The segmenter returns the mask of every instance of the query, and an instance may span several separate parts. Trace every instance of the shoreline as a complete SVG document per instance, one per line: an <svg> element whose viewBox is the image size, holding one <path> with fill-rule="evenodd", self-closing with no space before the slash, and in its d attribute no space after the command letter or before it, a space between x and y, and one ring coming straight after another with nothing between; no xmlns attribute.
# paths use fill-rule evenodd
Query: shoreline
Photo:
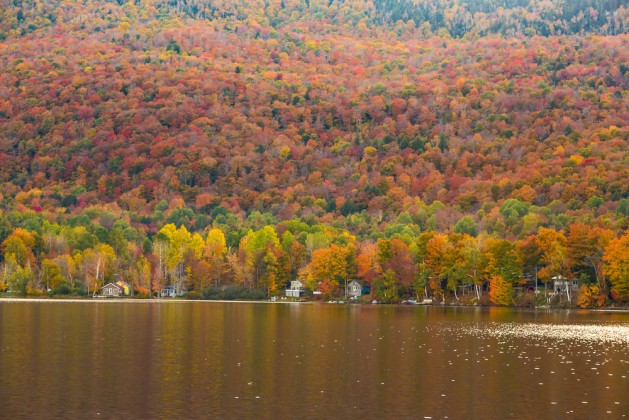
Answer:
<svg viewBox="0 0 629 420"><path fill-rule="evenodd" d="M35 303L45 302L62 303L141 303L145 304L154 303L158 303L162 304L169 303L213 302L220 303L244 303L267 304L277 303L282 304L294 304L313 303L311 302L280 302L236 300L214 300L192 299L174 299L170 298L154 299L113 298L100 299L86 298L70 298L66 299L44 298L30 298L8 297L0 297L0 303L5 302L14 303L18 302Z"/></svg>
<svg viewBox="0 0 629 420"><path fill-rule="evenodd" d="M199 302L210 303L262 304L281 304L302 305L325 304L325 302L273 301L261 300L215 300L193 299L175 299L169 298L155 299L113 298L102 299L86 298L67 298L62 299L48 298L31 298L9 297L0 297L0 303L93 303L97 304L118 303L147 304L191 303ZM371 306L431 307L470 308L500 308L524 310L567 310L601 312L625 312L629 313L629 307L574 308L568 308L544 306L536 307L507 307L491 306L469 305L435 305L397 304L385 304L381 305L361 304L343 304L346 305Z"/></svg>

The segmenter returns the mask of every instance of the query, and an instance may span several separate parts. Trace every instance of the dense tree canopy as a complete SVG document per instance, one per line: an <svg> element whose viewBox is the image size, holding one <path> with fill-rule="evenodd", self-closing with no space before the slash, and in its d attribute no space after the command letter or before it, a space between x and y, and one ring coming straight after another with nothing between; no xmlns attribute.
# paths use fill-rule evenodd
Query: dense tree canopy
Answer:
<svg viewBox="0 0 629 420"><path fill-rule="evenodd" d="M2 283L29 284L32 289L56 287L62 282L91 291L105 280L128 280L147 293L171 282L188 282L196 291L235 282L276 294L287 280L301 276L313 285L340 287L352 276L377 285L377 293L454 294L467 284L479 290L487 281L496 284L495 302L508 304L522 277L574 276L585 284L596 284L600 293L623 297L616 241L629 228L629 10L621 0L537 2L510 0L342 1L338 0L38 1L3 1L0 14L0 237L4 271Z"/></svg>

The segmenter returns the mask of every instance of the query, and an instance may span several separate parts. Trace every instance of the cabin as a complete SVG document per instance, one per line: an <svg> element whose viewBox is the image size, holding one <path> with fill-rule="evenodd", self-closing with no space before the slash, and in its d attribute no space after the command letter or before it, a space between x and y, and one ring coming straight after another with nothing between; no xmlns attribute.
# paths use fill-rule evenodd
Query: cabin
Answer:
<svg viewBox="0 0 629 420"><path fill-rule="evenodd" d="M571 291L579 291L579 285L578 280L569 280L560 275L552 278L553 282L553 290L556 292L564 292L568 290Z"/></svg>
<svg viewBox="0 0 629 420"><path fill-rule="evenodd" d="M347 297L352 298L357 298L363 295L363 286L360 285L356 280L352 280L347 286Z"/></svg>
<svg viewBox="0 0 629 420"><path fill-rule="evenodd" d="M180 286L170 285L162 289L160 293L160 297L172 297L170 298L180 297L187 293L187 290Z"/></svg>
<svg viewBox="0 0 629 420"><path fill-rule="evenodd" d="M117 284L111 283L107 284L101 288L101 296L106 297L119 297L124 295L124 288L121 286Z"/></svg>
<svg viewBox="0 0 629 420"><path fill-rule="evenodd" d="M302 281L298 280L291 280L289 288L286 289L285 293L287 297L296 297L298 298L302 296L305 292L304 288L305 284Z"/></svg>

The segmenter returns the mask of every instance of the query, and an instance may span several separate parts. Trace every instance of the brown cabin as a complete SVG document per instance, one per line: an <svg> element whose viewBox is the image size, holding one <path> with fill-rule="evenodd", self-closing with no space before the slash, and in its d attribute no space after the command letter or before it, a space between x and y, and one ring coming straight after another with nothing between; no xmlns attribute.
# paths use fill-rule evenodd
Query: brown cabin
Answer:
<svg viewBox="0 0 629 420"><path fill-rule="evenodd" d="M106 297L119 297L124 295L124 291L123 287L113 283L109 283L101 288L101 296Z"/></svg>

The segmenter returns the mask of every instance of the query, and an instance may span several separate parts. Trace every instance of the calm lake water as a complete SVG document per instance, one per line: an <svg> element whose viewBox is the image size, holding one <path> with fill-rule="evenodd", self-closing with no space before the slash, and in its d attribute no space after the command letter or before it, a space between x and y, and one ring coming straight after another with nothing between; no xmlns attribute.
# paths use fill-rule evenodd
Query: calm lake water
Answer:
<svg viewBox="0 0 629 420"><path fill-rule="evenodd" d="M492 308L476 308L186 302L152 303L114 303L0 302L0 418L66 418L169 418L176 417L249 418L345 418L362 416L368 418L519 418L622 418L629 414L629 313L565 311L527 311Z"/></svg>

